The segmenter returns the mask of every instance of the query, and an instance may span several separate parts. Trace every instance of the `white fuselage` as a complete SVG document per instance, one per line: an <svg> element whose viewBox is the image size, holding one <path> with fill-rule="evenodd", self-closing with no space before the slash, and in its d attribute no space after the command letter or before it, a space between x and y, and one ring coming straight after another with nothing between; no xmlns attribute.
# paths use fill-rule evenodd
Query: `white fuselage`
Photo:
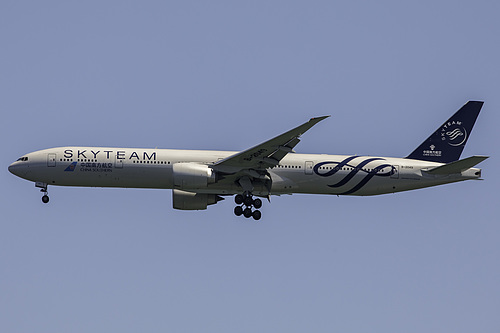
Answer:
<svg viewBox="0 0 500 333"><path fill-rule="evenodd" d="M210 165L236 153L231 151L180 150L91 147L60 147L29 153L8 168L11 172L25 179L50 185L69 186L178 189L183 190L182 186L174 186L173 175L173 166L178 163L195 163L205 165ZM404 191L460 181L480 178L481 169L471 168L460 173L443 175L431 175L424 170L442 165L441 163L399 158L344 155L302 154L292 153L283 158L277 166L268 170L272 183L271 191L257 185L254 190L254 195L275 195L297 193L346 195L373 195ZM217 181L195 189L187 189L199 193L208 193L222 195L231 195L241 192L241 188L236 182L227 181Z"/></svg>

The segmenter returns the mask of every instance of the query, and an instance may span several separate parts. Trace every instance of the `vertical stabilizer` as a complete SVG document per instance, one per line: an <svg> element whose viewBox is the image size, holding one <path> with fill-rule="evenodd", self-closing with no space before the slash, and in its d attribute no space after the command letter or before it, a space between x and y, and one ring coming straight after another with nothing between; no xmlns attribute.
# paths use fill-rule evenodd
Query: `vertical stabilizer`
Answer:
<svg viewBox="0 0 500 333"><path fill-rule="evenodd" d="M466 144L481 108L484 102L478 101L469 101L442 125L426 140L406 158L411 159L421 160L444 163L448 163L459 160L462 152Z"/></svg>

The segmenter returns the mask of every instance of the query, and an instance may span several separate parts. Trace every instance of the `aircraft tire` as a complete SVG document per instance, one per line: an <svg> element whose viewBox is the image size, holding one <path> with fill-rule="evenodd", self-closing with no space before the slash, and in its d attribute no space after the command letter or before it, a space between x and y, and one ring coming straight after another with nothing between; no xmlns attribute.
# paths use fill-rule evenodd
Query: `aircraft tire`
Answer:
<svg viewBox="0 0 500 333"><path fill-rule="evenodd" d="M260 211L259 210L255 210L252 215L255 221L256 219L256 221L260 220L260 219L262 215Z"/></svg>
<svg viewBox="0 0 500 333"><path fill-rule="evenodd" d="M48 195L44 195L43 197L42 195L42 202L44 203L48 203L49 201L49 197Z"/></svg>
<svg viewBox="0 0 500 333"><path fill-rule="evenodd" d="M238 193L235 197L235 202L237 205L241 205L243 203L244 199L243 195L239 194Z"/></svg>
<svg viewBox="0 0 500 333"><path fill-rule="evenodd" d="M253 205L256 209L258 209L262 207L262 200L261 200L258 198L254 200Z"/></svg>
<svg viewBox="0 0 500 333"><path fill-rule="evenodd" d="M249 218L252 217L252 210L250 208L246 208L245 210L244 208L243 214L245 218Z"/></svg>
<svg viewBox="0 0 500 333"><path fill-rule="evenodd" d="M236 206L234 210L234 214L237 216L241 216L243 213L243 208L240 206Z"/></svg>
<svg viewBox="0 0 500 333"><path fill-rule="evenodd" d="M248 196L244 198L244 202L245 206L249 207L253 205L253 201L252 197Z"/></svg>

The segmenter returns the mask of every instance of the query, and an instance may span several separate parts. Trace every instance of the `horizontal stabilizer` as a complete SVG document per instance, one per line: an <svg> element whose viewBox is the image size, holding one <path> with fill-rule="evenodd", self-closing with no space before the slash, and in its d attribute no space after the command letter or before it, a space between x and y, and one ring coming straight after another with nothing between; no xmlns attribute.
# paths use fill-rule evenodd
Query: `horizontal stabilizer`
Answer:
<svg viewBox="0 0 500 333"><path fill-rule="evenodd" d="M434 174L438 175L460 173L468 169L473 167L488 158L488 156L473 156L467 158L449 163L438 167L432 168L428 170L422 170L430 174Z"/></svg>

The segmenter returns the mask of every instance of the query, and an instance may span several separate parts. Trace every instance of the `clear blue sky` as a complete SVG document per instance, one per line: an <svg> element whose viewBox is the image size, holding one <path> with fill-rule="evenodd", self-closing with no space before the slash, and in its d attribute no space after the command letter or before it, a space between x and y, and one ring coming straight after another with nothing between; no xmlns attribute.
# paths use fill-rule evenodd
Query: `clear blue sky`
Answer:
<svg viewBox="0 0 500 333"><path fill-rule="evenodd" d="M289 1L180 1L3 1L0 6L0 133L1 137L0 310L0 332L405 332L498 332L500 325L500 251L498 151L500 52L500 4L496 1L379 1L375 2ZM6 167L25 152L64 145L242 150L285 131L316 115L333 115L304 135L297 152L405 156L469 99L486 101L463 156L484 154L493 156L482 164L484 181L473 181L404 193L367 198L300 195L277 197L262 207L263 219L258 223L235 217L231 198L202 212L173 211L170 191L50 187L51 204L43 205L33 184L9 174Z"/></svg>

